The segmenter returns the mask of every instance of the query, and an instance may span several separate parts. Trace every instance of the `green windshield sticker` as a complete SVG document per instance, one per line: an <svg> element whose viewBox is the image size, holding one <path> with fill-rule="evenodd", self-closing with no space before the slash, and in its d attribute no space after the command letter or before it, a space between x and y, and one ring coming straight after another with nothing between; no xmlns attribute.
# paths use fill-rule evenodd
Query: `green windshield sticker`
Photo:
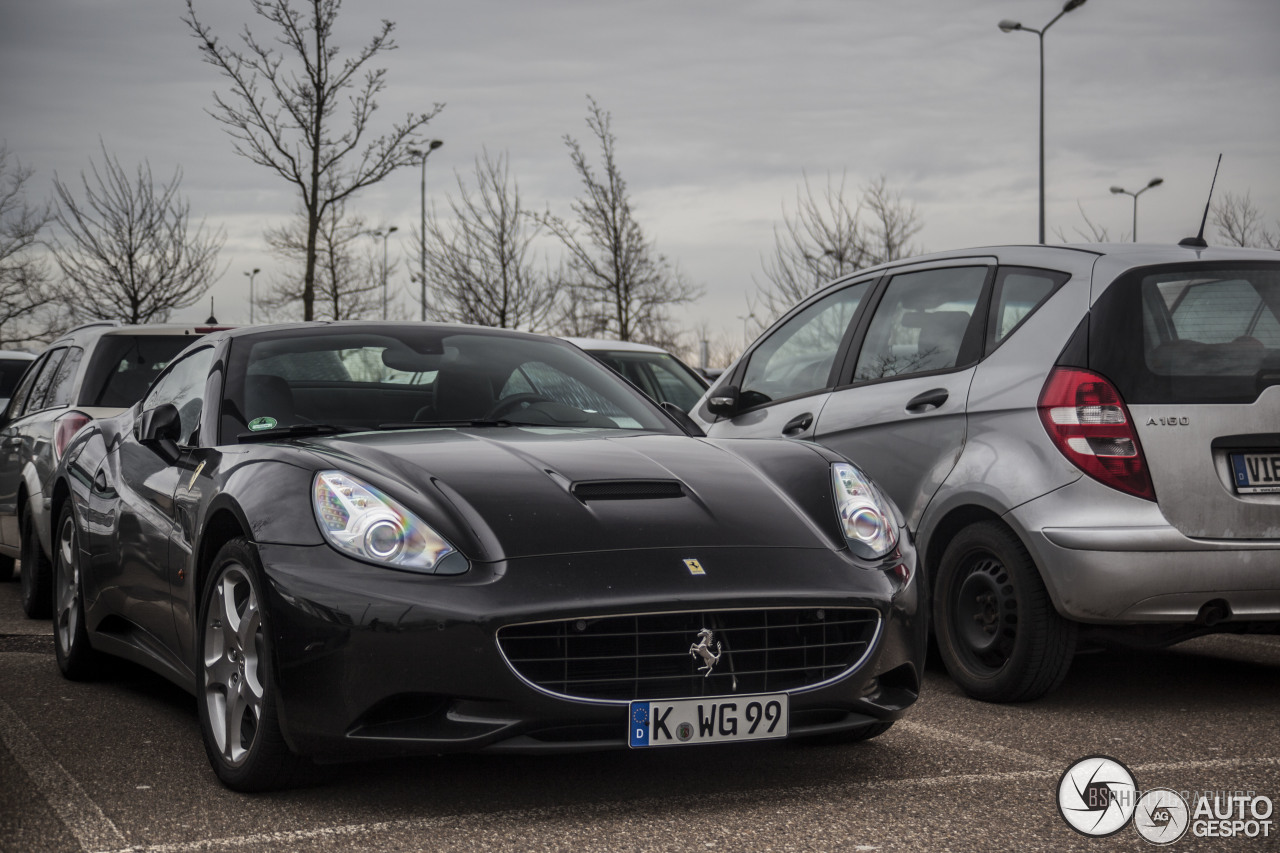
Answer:
<svg viewBox="0 0 1280 853"><path fill-rule="evenodd" d="M277 422L274 418L268 417L259 417L250 422L248 425L249 430L253 431L257 431L269 429L276 427Z"/></svg>

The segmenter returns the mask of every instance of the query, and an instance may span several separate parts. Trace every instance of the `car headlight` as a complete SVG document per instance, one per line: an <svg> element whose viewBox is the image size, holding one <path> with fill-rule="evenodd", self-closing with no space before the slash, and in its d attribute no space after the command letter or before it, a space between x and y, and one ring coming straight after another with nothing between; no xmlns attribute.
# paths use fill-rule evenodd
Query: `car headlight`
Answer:
<svg viewBox="0 0 1280 853"><path fill-rule="evenodd" d="M892 505L876 485L855 466L845 463L836 463L831 466L837 513L845 536L852 550L857 556L867 559L879 559L893 550L897 544L897 532Z"/></svg>
<svg viewBox="0 0 1280 853"><path fill-rule="evenodd" d="M313 505L321 532L330 544L340 551L362 560L401 569L433 573L441 561L456 549L423 521L374 487L341 471L329 470L316 474L313 489Z"/></svg>

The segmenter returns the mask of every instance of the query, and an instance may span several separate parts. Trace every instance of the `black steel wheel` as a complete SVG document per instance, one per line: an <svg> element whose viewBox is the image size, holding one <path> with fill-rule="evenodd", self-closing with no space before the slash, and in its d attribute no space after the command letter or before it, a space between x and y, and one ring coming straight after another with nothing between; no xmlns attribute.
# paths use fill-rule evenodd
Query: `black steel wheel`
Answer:
<svg viewBox="0 0 1280 853"><path fill-rule="evenodd" d="M51 565L38 540L32 515L29 511L23 515L21 531L20 558L21 601L24 612L30 619L46 619L50 617L52 608L51 575Z"/></svg>
<svg viewBox="0 0 1280 853"><path fill-rule="evenodd" d="M1057 687L1066 676L1076 649L1077 625L1057 613L1034 563L1016 534L997 522L983 522L966 527L949 543L940 562L933 600L935 633L942 658L953 680L971 697L992 702L1029 701L1040 697Z"/></svg>
<svg viewBox="0 0 1280 853"><path fill-rule="evenodd" d="M79 555L79 536L72 507L69 501L63 508L55 530L55 551L53 561L54 622L55 653L60 670L70 680L85 680L92 677L98 670L97 655L90 645L85 622L85 609Z"/></svg>
<svg viewBox="0 0 1280 853"><path fill-rule="evenodd" d="M205 748L217 777L229 788L247 792L277 789L291 784L305 763L290 751L280 730L277 715L268 614L260 564L254 546L241 538L224 544L216 556L203 591L197 629L199 717Z"/></svg>

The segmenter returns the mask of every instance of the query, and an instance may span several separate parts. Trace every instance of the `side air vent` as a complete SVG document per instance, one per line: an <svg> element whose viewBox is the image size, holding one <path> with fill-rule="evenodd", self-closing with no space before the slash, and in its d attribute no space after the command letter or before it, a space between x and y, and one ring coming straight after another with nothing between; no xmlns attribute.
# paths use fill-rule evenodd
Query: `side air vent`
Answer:
<svg viewBox="0 0 1280 853"><path fill-rule="evenodd" d="M673 480L614 480L610 481L583 481L572 484L571 493L581 501L606 500L634 500L676 498L684 496L685 492L681 482Z"/></svg>

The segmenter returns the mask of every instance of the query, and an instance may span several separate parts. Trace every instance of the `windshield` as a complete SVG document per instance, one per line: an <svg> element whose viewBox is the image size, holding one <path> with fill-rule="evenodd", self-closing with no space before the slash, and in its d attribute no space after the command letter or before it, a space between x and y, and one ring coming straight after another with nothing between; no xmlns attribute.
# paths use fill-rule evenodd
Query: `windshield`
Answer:
<svg viewBox="0 0 1280 853"><path fill-rule="evenodd" d="M475 329L458 330L411 326L382 326L373 328L325 327L280 330L233 339L221 424L223 443L281 436L371 430L487 425L674 431L670 420L603 366L571 346L555 340L486 332Z"/></svg>

